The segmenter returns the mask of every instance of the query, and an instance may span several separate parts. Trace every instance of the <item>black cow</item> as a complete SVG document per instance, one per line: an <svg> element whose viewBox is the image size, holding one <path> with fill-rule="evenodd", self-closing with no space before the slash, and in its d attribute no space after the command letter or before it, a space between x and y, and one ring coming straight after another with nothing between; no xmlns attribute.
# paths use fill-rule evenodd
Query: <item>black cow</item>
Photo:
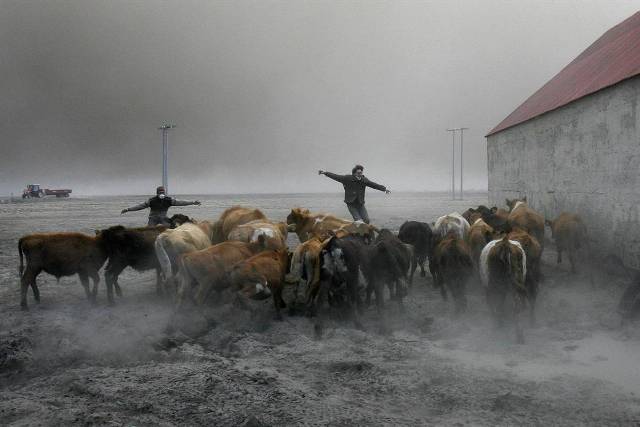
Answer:
<svg viewBox="0 0 640 427"><path fill-rule="evenodd" d="M406 221L400 228L398 238L403 242L412 245L414 249L411 264L411 269L408 282L412 284L415 271L418 265L421 267L421 278L426 276L424 264L428 258L432 256L433 234L431 228L427 223L415 221Z"/></svg>
<svg viewBox="0 0 640 427"><path fill-rule="evenodd" d="M101 236L109 260L105 270L105 279L109 304L114 304L113 291L114 286L118 296L122 297L122 291L117 281L120 273L129 266L138 271L156 270L158 295L162 293L162 284L160 276L161 269L156 255L154 243L159 234L166 230L166 226L153 226L129 228L119 225L95 232ZM172 229L187 222L194 222L188 216L181 214L175 214L169 220Z"/></svg>
<svg viewBox="0 0 640 427"><path fill-rule="evenodd" d="M374 243L366 248L366 261L363 266L362 270L367 283L367 304L369 304L371 293L376 291L376 304L380 315L384 305L383 292L385 282L390 290L390 299L396 299L402 307L402 299L407 293L403 282L407 280L407 274L411 265L411 252L403 242L388 229L381 229Z"/></svg>
<svg viewBox="0 0 640 427"><path fill-rule="evenodd" d="M161 294L160 266L155 251L154 243L158 235L164 231L166 227L160 226L129 228L119 225L98 232L102 239L108 258L108 263L105 269L105 279L109 304L114 304L113 293L114 284L117 296L123 296L118 281L118 276L128 265L137 271L156 270L157 284L157 291Z"/></svg>
<svg viewBox="0 0 640 427"><path fill-rule="evenodd" d="M618 312L621 316L623 320L623 323L630 320L635 320L640 318L640 273L636 274L632 284L627 287L620 300L618 307Z"/></svg>
<svg viewBox="0 0 640 427"><path fill-rule="evenodd" d="M348 235L343 237L331 237L324 247L320 254L320 279L318 300L315 305L321 305L325 299L333 306L346 308L349 315L353 320L355 326L359 329L363 328L358 315L362 310L362 301L360 297L360 289L359 276L365 264L367 244L362 236ZM321 315L316 326L316 332L320 332L322 328L321 323Z"/></svg>

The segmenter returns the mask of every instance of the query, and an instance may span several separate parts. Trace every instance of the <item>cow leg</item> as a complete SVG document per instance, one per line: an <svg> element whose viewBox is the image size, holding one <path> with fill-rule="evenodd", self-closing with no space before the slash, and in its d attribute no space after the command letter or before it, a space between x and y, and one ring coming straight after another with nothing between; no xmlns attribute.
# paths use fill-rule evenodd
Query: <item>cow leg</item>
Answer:
<svg viewBox="0 0 640 427"><path fill-rule="evenodd" d="M396 300L398 296L398 294L395 281L392 280L387 282L387 287L389 291L389 299L392 300Z"/></svg>
<svg viewBox="0 0 640 427"><path fill-rule="evenodd" d="M99 271L92 271L90 275L92 280L93 280L93 287L91 295L91 302L96 305L97 299L97 295L100 278L98 272Z"/></svg>
<svg viewBox="0 0 640 427"><path fill-rule="evenodd" d="M292 300L290 301L289 310L289 316L294 316L295 314L295 306L296 308L298 298L300 283L302 279L296 280L296 284L294 289L293 296ZM309 285L310 284L307 284L306 289L308 289Z"/></svg>
<svg viewBox="0 0 640 427"><path fill-rule="evenodd" d="M87 273L88 272L83 271L79 272L78 271L78 275L81 283L85 291L87 298L89 302L92 302L92 294L90 288L89 281L89 277Z"/></svg>
<svg viewBox="0 0 640 427"><path fill-rule="evenodd" d="M347 296L349 307L349 314L353 320L355 327L360 330L363 330L363 326L360 321L359 314L360 307L362 306L362 302L359 293L360 285L359 276L359 272L353 274L349 274L346 279L347 292ZM368 279L367 281L368 285L369 283Z"/></svg>
<svg viewBox="0 0 640 427"><path fill-rule="evenodd" d="M317 301L321 286L321 282L315 282L317 283L310 284L307 289L307 295L305 307L305 311L306 311L305 315L309 317L315 316L317 313Z"/></svg>
<svg viewBox="0 0 640 427"><path fill-rule="evenodd" d="M32 271L28 265L21 279L21 309L24 311L28 310L27 297L27 292L29 287L37 289L37 287L35 284L37 276L42 270ZM38 292L38 302L39 300L39 290ZM35 298L35 291L34 296Z"/></svg>
<svg viewBox="0 0 640 427"><path fill-rule="evenodd" d="M516 342L519 344L524 344L524 335L522 325L520 321L520 314L522 310L524 304L523 295L514 295L514 318L516 338Z"/></svg>
<svg viewBox="0 0 640 427"><path fill-rule="evenodd" d="M162 296L163 294L163 285L161 271L159 268L156 268L156 292L158 296Z"/></svg>
<svg viewBox="0 0 640 427"><path fill-rule="evenodd" d="M421 271L420 276L422 277L426 277L426 274L424 265L426 261L426 257L424 256L420 256L418 259L418 264L420 265Z"/></svg>
<svg viewBox="0 0 640 427"><path fill-rule="evenodd" d="M281 308L285 308L286 306L282 298L282 288L280 287L276 287L276 289L272 292L273 302L274 300L275 314L275 320L282 321L283 319L281 314L280 311Z"/></svg>
<svg viewBox="0 0 640 427"><path fill-rule="evenodd" d="M308 315L316 315L316 321L314 325L314 331L316 339L320 339L324 330L324 316L327 314L323 312L323 304L328 298L328 289L331 283L328 279L320 279L318 286L317 295L315 299L315 303L311 306L307 308Z"/></svg>
<svg viewBox="0 0 640 427"><path fill-rule="evenodd" d="M114 283L119 297L122 295L120 288L117 282L119 274L124 270L125 266L119 263L112 264L110 261L105 270L105 280L107 292L108 302L109 305L114 305L115 303L113 296Z"/></svg>
<svg viewBox="0 0 640 427"><path fill-rule="evenodd" d="M522 326L520 321L519 320L519 313L515 313L514 318L515 326L516 338L516 342L519 344L524 344L524 336Z"/></svg>
<svg viewBox="0 0 640 427"><path fill-rule="evenodd" d="M35 278L34 279L31 283L31 287L34 298L34 300L37 302L35 303L40 303L40 294L38 286L37 286Z"/></svg>
<svg viewBox="0 0 640 427"><path fill-rule="evenodd" d="M439 284L438 284L443 301L448 301L447 289L447 285L445 285L445 282L441 274L438 274L438 280Z"/></svg>
<svg viewBox="0 0 640 427"><path fill-rule="evenodd" d="M117 280L114 283L114 287L116 295L120 298L122 298L123 294L120 286Z"/></svg>
<svg viewBox="0 0 640 427"><path fill-rule="evenodd" d="M452 294L454 300L455 310L455 314L459 314L465 312L467 307L467 302L465 290L465 284L463 280L456 280L451 289L450 290Z"/></svg>
<svg viewBox="0 0 640 427"><path fill-rule="evenodd" d="M435 289L438 285L438 281L439 269L436 262L433 259L429 259L429 269L432 276L432 284Z"/></svg>
<svg viewBox="0 0 640 427"><path fill-rule="evenodd" d="M487 288L486 296L488 305L494 322L494 327L500 327L502 323L502 304L503 306L505 296L504 293L492 287Z"/></svg>
<svg viewBox="0 0 640 427"><path fill-rule="evenodd" d="M369 279L371 280L367 280L366 297L365 304L367 308L370 306L371 302L371 294L373 293L374 289L374 283L375 283L374 279Z"/></svg>
<svg viewBox="0 0 640 427"><path fill-rule="evenodd" d="M558 247L557 254L557 264L560 264L562 261L562 252Z"/></svg>
<svg viewBox="0 0 640 427"><path fill-rule="evenodd" d="M416 255L415 254L411 256L411 262L409 274L408 281L409 286L412 287L414 274L418 264L418 259Z"/></svg>
<svg viewBox="0 0 640 427"><path fill-rule="evenodd" d="M571 267L571 273L575 274L577 272L576 265L576 255L575 250L571 249L568 252L569 256L569 259Z"/></svg>
<svg viewBox="0 0 640 427"><path fill-rule="evenodd" d="M374 282L374 287L376 295L376 306L378 314L381 314L384 308L384 284L381 280L377 279Z"/></svg>
<svg viewBox="0 0 640 427"><path fill-rule="evenodd" d="M407 294L406 287L402 279L398 279L395 281L396 289L396 295L399 307L401 312L405 312L405 308L404 304L403 299Z"/></svg>
<svg viewBox="0 0 640 427"><path fill-rule="evenodd" d="M529 322L531 327L535 327L536 323L535 308L538 288L537 283L537 279L532 278L531 283L527 287L528 291L527 296L527 300L529 304ZM537 276L537 272L533 272L536 274Z"/></svg>

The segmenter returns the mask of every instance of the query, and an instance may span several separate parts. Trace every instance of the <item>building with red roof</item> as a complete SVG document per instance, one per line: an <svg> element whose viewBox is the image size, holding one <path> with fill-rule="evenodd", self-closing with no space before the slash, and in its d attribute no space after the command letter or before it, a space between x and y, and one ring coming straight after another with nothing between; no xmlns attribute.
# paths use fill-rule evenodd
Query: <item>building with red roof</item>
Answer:
<svg viewBox="0 0 640 427"><path fill-rule="evenodd" d="M578 213L588 222L590 231L603 251L617 256L627 265L640 268L640 11L605 33L487 134L487 141L490 202L499 206L504 204L504 199L526 195L530 204L551 219L563 211Z"/></svg>

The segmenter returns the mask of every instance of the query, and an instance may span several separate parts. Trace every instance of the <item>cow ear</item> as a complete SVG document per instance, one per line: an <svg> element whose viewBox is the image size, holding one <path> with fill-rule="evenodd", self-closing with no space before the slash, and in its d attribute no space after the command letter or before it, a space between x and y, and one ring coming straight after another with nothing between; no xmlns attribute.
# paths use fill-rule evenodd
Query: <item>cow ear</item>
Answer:
<svg viewBox="0 0 640 427"><path fill-rule="evenodd" d="M490 210L491 213L496 213L498 209L498 208L494 206L494 208L493 206Z"/></svg>

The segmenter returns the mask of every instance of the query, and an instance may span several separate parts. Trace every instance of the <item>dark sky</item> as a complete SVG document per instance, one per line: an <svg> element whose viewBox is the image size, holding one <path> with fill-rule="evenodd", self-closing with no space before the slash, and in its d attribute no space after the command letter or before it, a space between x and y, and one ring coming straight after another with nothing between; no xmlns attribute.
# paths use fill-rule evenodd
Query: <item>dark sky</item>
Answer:
<svg viewBox="0 0 640 427"><path fill-rule="evenodd" d="M337 184L316 175L319 168L347 174L355 163L365 164L365 175L396 190L447 190L450 185L451 142L445 128L462 125L471 128L465 135L465 188L486 189L486 149L484 134L609 28L637 11L636 1L271 1L0 1L0 142L0 194L19 193L26 183L40 183L47 187L70 187L80 194L140 194L152 192L161 177L161 138L157 127L167 120L178 125L171 135L170 182L172 193L286 192L335 191Z"/></svg>

